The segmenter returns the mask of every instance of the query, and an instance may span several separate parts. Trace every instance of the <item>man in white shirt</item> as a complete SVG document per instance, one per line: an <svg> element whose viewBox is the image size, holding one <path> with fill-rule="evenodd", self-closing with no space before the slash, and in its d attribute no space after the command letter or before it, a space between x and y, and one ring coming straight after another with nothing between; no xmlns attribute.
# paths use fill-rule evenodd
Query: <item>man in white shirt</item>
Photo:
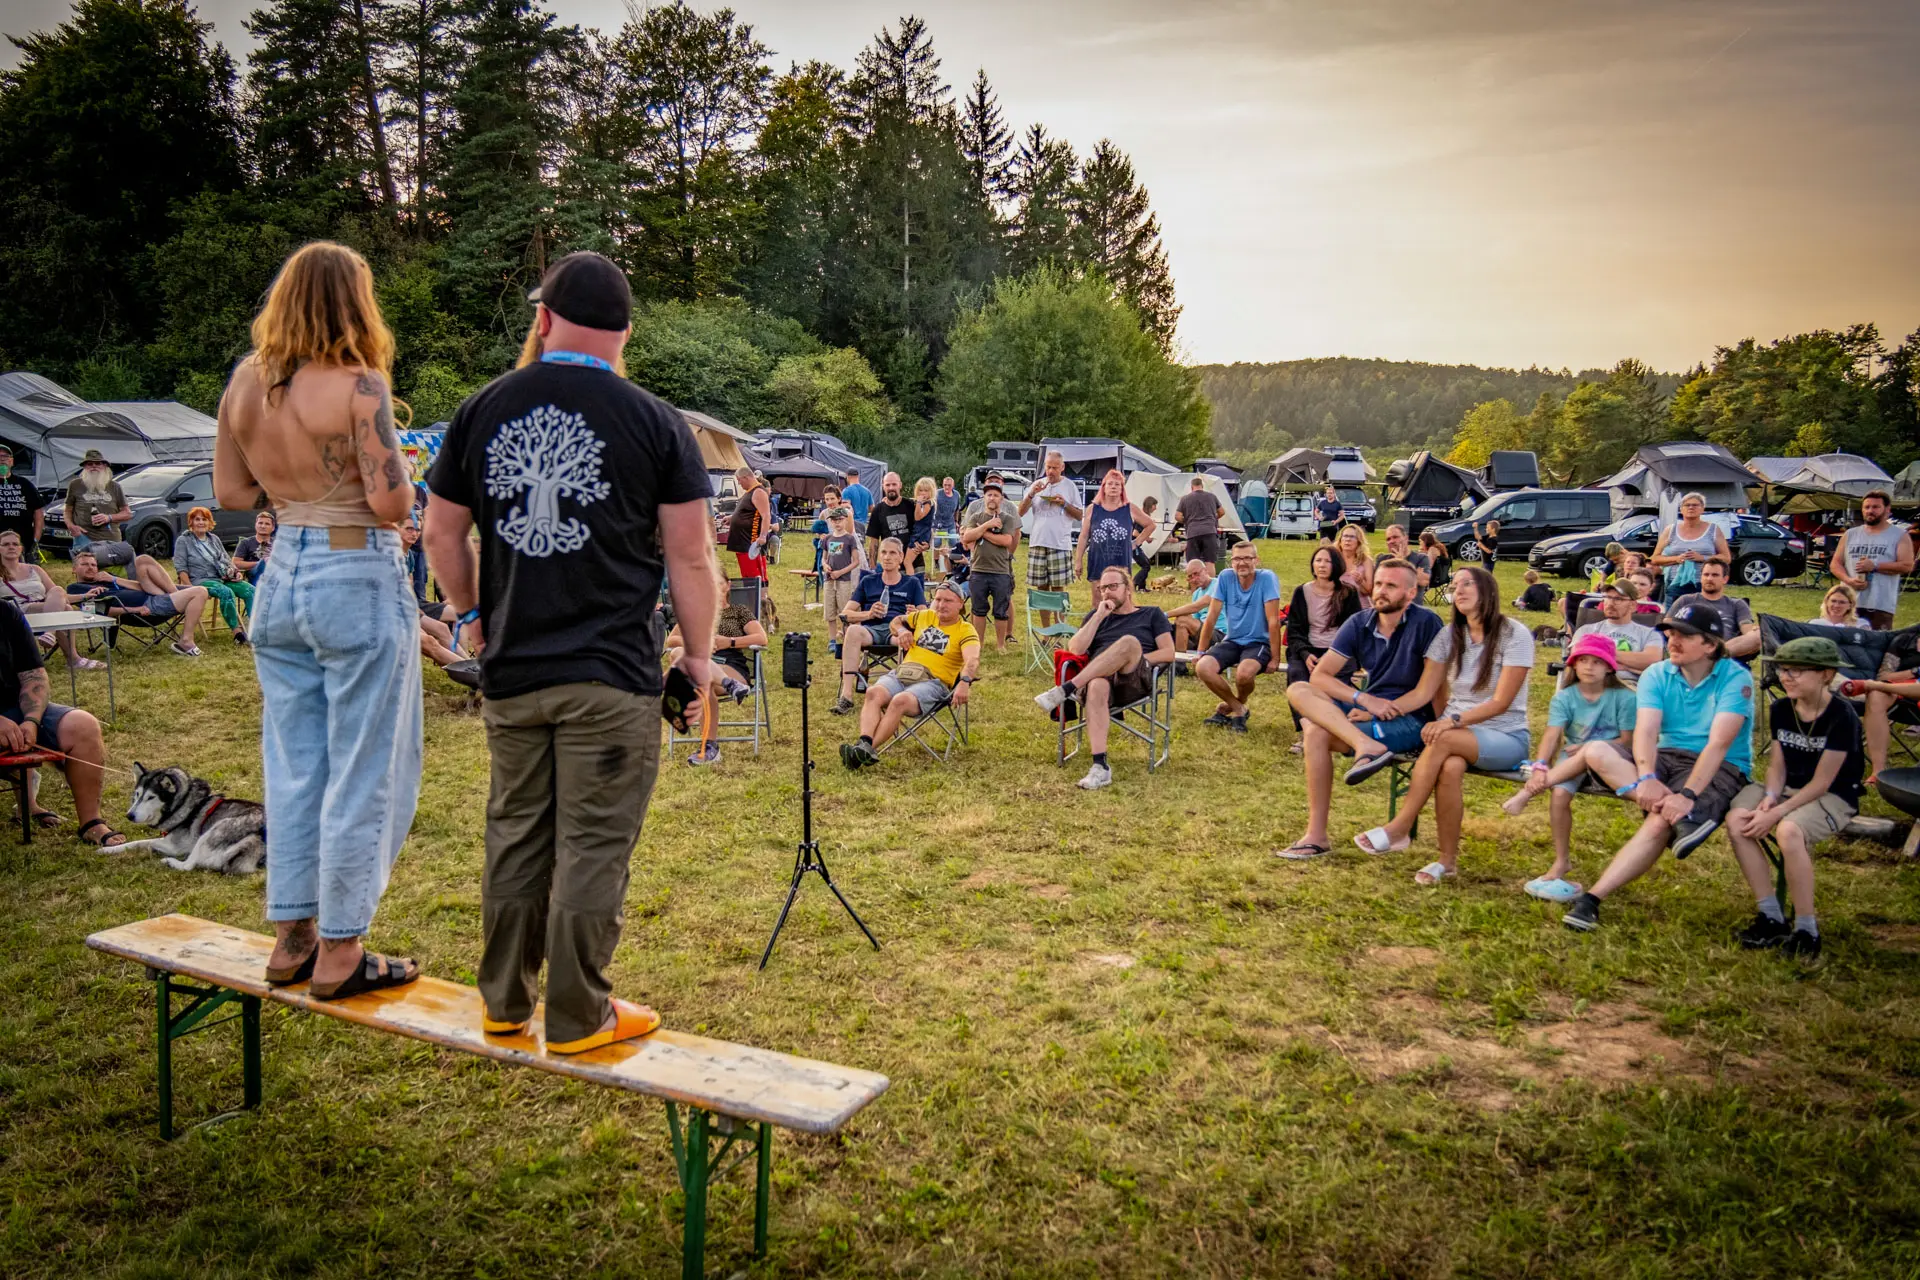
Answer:
<svg viewBox="0 0 1920 1280"><path fill-rule="evenodd" d="M1031 511L1034 518L1029 540L1028 585L1031 590L1066 591L1072 582L1072 552L1074 528L1083 514L1077 483L1064 478L1064 457L1058 450L1046 454L1043 473L1022 498L1018 510L1023 519ZM1058 621L1058 612L1044 611L1039 614L1040 625L1049 626Z"/></svg>
<svg viewBox="0 0 1920 1280"><path fill-rule="evenodd" d="M1593 633L1614 641L1617 649L1617 676L1630 689L1636 687L1640 673L1653 664L1665 658L1665 641L1660 632L1635 620L1639 590L1631 581L1618 581L1604 585L1600 592L1603 620L1582 626L1574 633L1574 640ZM1571 665L1563 671L1562 685L1571 681Z"/></svg>
<svg viewBox="0 0 1920 1280"><path fill-rule="evenodd" d="M1858 592L1858 612L1874 630L1892 630L1901 579L1915 568L1915 554L1905 526L1889 520L1890 498L1883 490L1872 490L1863 496L1861 508L1862 523L1847 530L1830 563L1832 574Z"/></svg>

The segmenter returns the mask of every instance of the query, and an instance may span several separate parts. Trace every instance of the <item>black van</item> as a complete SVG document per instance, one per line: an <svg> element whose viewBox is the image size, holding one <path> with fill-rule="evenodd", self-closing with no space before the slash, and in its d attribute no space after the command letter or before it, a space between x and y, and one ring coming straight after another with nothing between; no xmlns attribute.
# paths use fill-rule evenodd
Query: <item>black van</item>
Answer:
<svg viewBox="0 0 1920 1280"><path fill-rule="evenodd" d="M1490 519L1500 522L1499 547L1502 557L1522 558L1538 541L1561 534L1583 532L1603 526L1612 519L1608 491L1596 489L1530 490L1495 494L1479 505L1469 517L1428 526L1457 563L1477 563L1482 557L1473 535L1475 522L1483 529Z"/></svg>

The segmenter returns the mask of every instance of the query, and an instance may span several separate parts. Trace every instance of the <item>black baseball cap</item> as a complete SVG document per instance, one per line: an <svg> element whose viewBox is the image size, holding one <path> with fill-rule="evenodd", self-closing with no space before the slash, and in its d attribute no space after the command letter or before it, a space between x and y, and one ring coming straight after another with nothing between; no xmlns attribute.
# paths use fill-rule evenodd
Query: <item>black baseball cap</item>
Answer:
<svg viewBox="0 0 1920 1280"><path fill-rule="evenodd" d="M1728 638L1724 633L1722 615L1710 606L1703 604L1691 604L1678 609L1656 625L1656 629L1684 634L1714 638L1724 641Z"/></svg>
<svg viewBox="0 0 1920 1280"><path fill-rule="evenodd" d="M987 477L982 487L982 491L990 490L999 491L1004 494L1004 488L1003 481L996 475Z"/></svg>
<svg viewBox="0 0 1920 1280"><path fill-rule="evenodd" d="M587 328L616 332L626 329L631 322L632 302L629 282L619 267L598 253L582 251L563 256L549 268L538 287L528 295L530 301L540 303L565 320Z"/></svg>

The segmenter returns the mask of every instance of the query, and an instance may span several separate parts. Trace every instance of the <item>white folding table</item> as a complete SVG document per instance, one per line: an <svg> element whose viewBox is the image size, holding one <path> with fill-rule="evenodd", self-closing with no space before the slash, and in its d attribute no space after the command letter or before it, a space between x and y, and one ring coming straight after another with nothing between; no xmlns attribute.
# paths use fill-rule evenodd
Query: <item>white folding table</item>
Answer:
<svg viewBox="0 0 1920 1280"><path fill-rule="evenodd" d="M117 725L117 706L115 698L112 633L118 621L108 616L76 611L63 611L25 615L29 626L36 632L74 632L101 631L106 641L105 645L111 721ZM69 664L70 702L77 706L77 670Z"/></svg>

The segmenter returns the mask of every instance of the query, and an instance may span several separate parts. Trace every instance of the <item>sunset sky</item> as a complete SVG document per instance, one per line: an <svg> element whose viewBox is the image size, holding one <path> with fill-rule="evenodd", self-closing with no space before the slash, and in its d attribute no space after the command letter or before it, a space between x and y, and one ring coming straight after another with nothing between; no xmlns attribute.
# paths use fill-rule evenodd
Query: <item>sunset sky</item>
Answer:
<svg viewBox="0 0 1920 1280"><path fill-rule="evenodd" d="M1908 0L1757 0L1753 3L1517 0L1190 0L1174 5L1136 0L930 0L913 8L928 20L950 81L961 87L984 65L1016 130L1037 119L1084 151L1104 135L1132 155L1160 216L1184 312L1179 341L1193 361L1268 360L1339 354L1515 366L1599 367L1631 354L1671 371L1710 357L1715 344L1871 320L1894 340L1920 326L1920 6ZM773 66L818 57L844 66L899 5L745 0L736 9L774 51ZM239 20L258 0L205 0L198 8L238 57L248 40ZM611 31L625 18L620 0L556 0L562 19ZM63 0L8 0L4 30L15 33L60 21Z"/></svg>

